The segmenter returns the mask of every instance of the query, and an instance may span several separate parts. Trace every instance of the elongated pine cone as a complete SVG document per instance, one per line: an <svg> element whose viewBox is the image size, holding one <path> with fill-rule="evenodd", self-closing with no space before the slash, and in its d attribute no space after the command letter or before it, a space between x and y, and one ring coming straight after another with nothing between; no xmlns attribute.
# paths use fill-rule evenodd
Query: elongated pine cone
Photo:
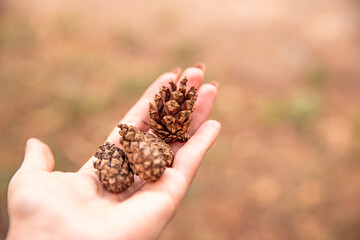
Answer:
<svg viewBox="0 0 360 240"><path fill-rule="evenodd" d="M134 181L134 174L131 168L126 155L125 155L124 151L115 146L115 144L111 144L107 142L98 148L100 149L94 155L97 159L93 164L94 168L98 170L96 173L98 176L100 181L106 190L114 193L118 193L124 191L132 185Z"/></svg>
<svg viewBox="0 0 360 240"><path fill-rule="evenodd" d="M173 161L174 155L169 145L165 143L157 137L151 134L142 132L136 129L135 127L124 124L119 124L120 143L123 147L127 155L132 168L135 173L142 179L148 181L155 181L161 177L164 172L166 168L171 166Z"/></svg>
<svg viewBox="0 0 360 240"><path fill-rule="evenodd" d="M192 87L186 94L186 87L187 79L186 77L180 81L179 89L172 80L169 83L171 88L163 86L158 94L156 94L154 99L156 107L150 103L149 109L150 119L150 123L146 123L153 131L153 132L167 143L178 141L186 142L190 137L185 135L191 123L191 115L194 110L194 106L197 96L195 87Z"/></svg>

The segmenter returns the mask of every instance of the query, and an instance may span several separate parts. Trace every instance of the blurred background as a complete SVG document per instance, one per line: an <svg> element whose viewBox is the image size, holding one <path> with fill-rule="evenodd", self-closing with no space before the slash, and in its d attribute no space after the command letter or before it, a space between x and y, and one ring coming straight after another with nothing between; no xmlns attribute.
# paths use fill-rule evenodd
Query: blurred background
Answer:
<svg viewBox="0 0 360 240"><path fill-rule="evenodd" d="M160 74L177 66L184 68L202 60L207 65L206 82L214 80L220 82L219 97L211 117L222 122L223 129L217 142L208 153L179 211L160 239L266 239L318 239L322 240L343 239L360 239L360 3L356 0L216 0L151 1L39 0L1 0L0 5L0 213L0 238L6 235L8 224L6 209L6 194L8 182L21 163L26 139L33 136L44 140L54 151L57 170L75 171L84 163L103 141L116 123L136 101L149 84Z"/></svg>

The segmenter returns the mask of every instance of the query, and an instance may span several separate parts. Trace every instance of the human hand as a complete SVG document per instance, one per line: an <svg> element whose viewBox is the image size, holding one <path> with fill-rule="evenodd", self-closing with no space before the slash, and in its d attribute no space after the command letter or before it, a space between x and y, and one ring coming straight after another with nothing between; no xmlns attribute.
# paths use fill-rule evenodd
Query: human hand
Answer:
<svg viewBox="0 0 360 240"><path fill-rule="evenodd" d="M54 158L48 146L36 139L29 139L26 145L25 155L23 163L10 182L8 193L8 209L10 224L7 239L151 239L158 238L164 228L176 212L188 188L198 169L204 154L214 142L220 130L220 124L212 120L207 120L217 96L217 84L202 84L204 72L204 65L199 64L184 71L180 77L180 68L162 75L148 88L140 99L120 122L130 124L143 131L148 131L148 127L142 121L149 121L148 110L148 105L153 99L154 94L171 79L182 79L185 75L189 80L187 86L196 86L198 90L198 98L195 104L195 110L192 116L193 120L188 134L193 135L187 143L171 143L175 156L173 167L167 168L163 175L157 182L145 183L137 178L132 186L124 192L117 194L107 192L100 183L91 163L96 159L92 157L76 172L65 172L53 171L54 165ZM110 134L106 141L114 143L119 147L119 135L117 126Z"/></svg>

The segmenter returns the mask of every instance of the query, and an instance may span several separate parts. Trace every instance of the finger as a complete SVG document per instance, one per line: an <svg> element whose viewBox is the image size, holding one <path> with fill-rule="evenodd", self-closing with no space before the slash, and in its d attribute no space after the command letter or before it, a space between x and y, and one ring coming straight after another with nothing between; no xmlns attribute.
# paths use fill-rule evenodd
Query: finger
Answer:
<svg viewBox="0 0 360 240"><path fill-rule="evenodd" d="M196 172L200 164L201 160L206 152L215 141L219 133L221 128L221 124L214 120L209 120L204 122L201 126L196 132L193 137L189 139L187 143L178 151L174 161L174 169L178 170L184 174L186 179L191 181L195 175Z"/></svg>
<svg viewBox="0 0 360 240"><path fill-rule="evenodd" d="M55 164L53 155L49 147L44 143L39 140L34 138L31 138L27 141L25 151L25 156L22 164L20 168L22 170L41 170L51 172L53 169Z"/></svg>
<svg viewBox="0 0 360 240"><path fill-rule="evenodd" d="M198 92L198 98L196 102L194 107L195 109L192 116L192 121L190 127L188 131L188 134L193 135L199 127L204 122L208 119L210 115L216 100L218 91L217 87L213 84L203 84L200 88Z"/></svg>
<svg viewBox="0 0 360 240"><path fill-rule="evenodd" d="M203 64L196 64L195 66L188 68L182 73L179 79L180 80L184 78L186 77L188 79L187 86L186 85L187 92L191 87L195 86L197 88L199 88L204 78L205 65ZM179 82L181 81L177 81L179 86Z"/></svg>
<svg viewBox="0 0 360 240"><path fill-rule="evenodd" d="M158 221L169 220L174 214L185 194L201 163L202 158L206 152L215 141L220 131L221 126L219 122L213 120L209 120L202 124L191 139L179 150L175 160L179 163L173 168L167 168L162 177L158 181L151 183L147 183L126 202L121 204L135 205L137 209L143 209L144 212L152 211L153 216L157 218L153 221Z"/></svg>
<svg viewBox="0 0 360 240"><path fill-rule="evenodd" d="M198 68L205 72L206 68L206 65L202 62L199 62L193 66L197 68Z"/></svg>

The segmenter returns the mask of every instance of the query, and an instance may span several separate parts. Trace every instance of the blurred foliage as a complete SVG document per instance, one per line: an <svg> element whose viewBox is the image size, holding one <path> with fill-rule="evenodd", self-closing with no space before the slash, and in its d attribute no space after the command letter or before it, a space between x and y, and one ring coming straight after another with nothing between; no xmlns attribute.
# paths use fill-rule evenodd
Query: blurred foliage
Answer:
<svg viewBox="0 0 360 240"><path fill-rule="evenodd" d="M124 96L128 96L130 97L135 95L138 96L141 94L142 94L143 90L149 85L149 81L145 80L146 79L137 78L133 76L129 76L124 80L123 80L121 85L119 87L119 91L121 88L121 90L124 94Z"/></svg>
<svg viewBox="0 0 360 240"><path fill-rule="evenodd" d="M127 27L123 27L115 30L113 34L113 39L118 47L131 52L136 52L141 51L142 47L142 38L140 34L133 28Z"/></svg>
<svg viewBox="0 0 360 240"><path fill-rule="evenodd" d="M358 111L354 118L352 125L352 129L354 136L354 140L352 146L353 153L356 160L356 161L360 161L360 111ZM360 107L358 108L359 110L360 108Z"/></svg>
<svg viewBox="0 0 360 240"><path fill-rule="evenodd" d="M26 51L36 46L37 40L36 34L30 24L24 19L18 18L17 16L13 16L5 14L5 15L0 17L0 47L1 51L14 51L21 52Z"/></svg>
<svg viewBox="0 0 360 240"><path fill-rule="evenodd" d="M328 80L328 74L324 68L320 64L316 64L310 67L309 67L304 78L306 83L311 86L317 88L323 88L326 84Z"/></svg>
<svg viewBox="0 0 360 240"><path fill-rule="evenodd" d="M5 236L8 223L6 212L6 193L8 182L22 162L24 145L28 137L37 137L50 145L56 160L55 170L76 171L88 158L151 82L161 74L178 66L185 68L203 60L207 66L205 82L215 80L220 83L219 96L211 117L222 121L222 131L216 143L206 155L199 171L176 216L163 233L162 239L292 239L297 240L320 239L359 239L360 193L360 132L359 35L358 4L356 0L312 1L274 1L205 1L160 1L156 2L86 1L5 0L0 2L0 168L0 238Z"/></svg>
<svg viewBox="0 0 360 240"><path fill-rule="evenodd" d="M181 17L176 10L177 9L165 7L156 12L155 19L154 18L155 23L159 29L163 32L171 31L179 27L179 25L181 22Z"/></svg>
<svg viewBox="0 0 360 240"><path fill-rule="evenodd" d="M83 31L83 25L81 22L82 18L75 13L72 13L67 11L62 13L57 16L55 21L54 24L55 31L59 36L61 38L68 40L81 36L81 35Z"/></svg>
<svg viewBox="0 0 360 240"><path fill-rule="evenodd" d="M274 99L264 105L260 110L260 114L264 120L275 123L280 122L287 122L294 125L299 126L305 126L311 123L319 113L320 108L321 104L319 97L314 94L308 93L301 93L292 97L280 100L276 100Z"/></svg>
<svg viewBox="0 0 360 240"><path fill-rule="evenodd" d="M174 62L178 62L185 65L191 64L192 61L193 63L193 59L197 59L200 54L201 50L200 46L195 39L183 39L179 41L173 46L173 56Z"/></svg>

